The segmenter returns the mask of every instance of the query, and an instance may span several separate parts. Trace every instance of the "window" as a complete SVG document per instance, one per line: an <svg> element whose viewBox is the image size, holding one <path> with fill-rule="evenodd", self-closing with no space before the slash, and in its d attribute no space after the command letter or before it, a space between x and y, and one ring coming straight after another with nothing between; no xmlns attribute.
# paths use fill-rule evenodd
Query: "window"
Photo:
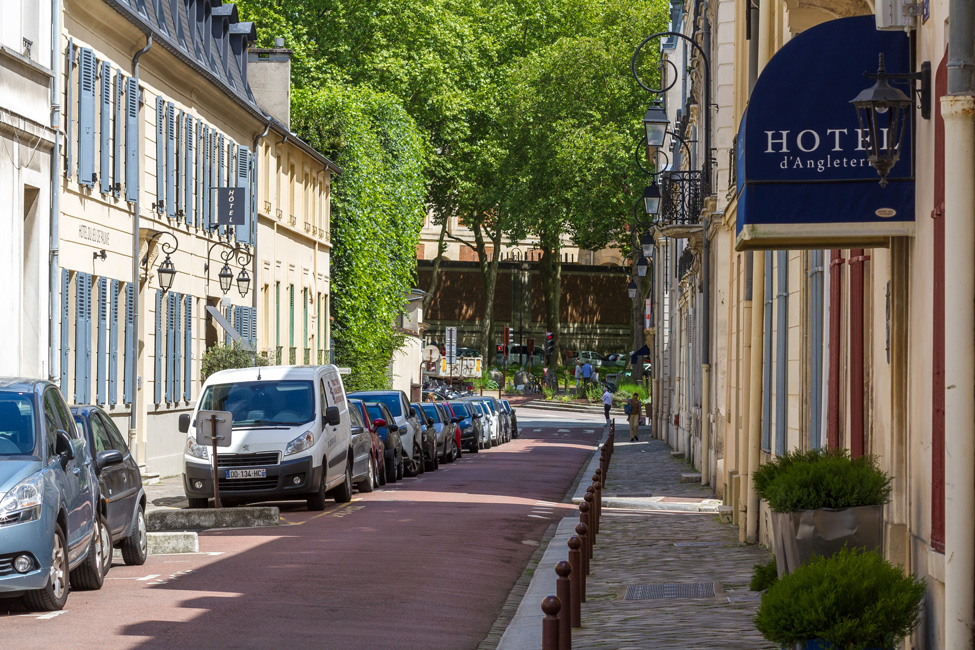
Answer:
<svg viewBox="0 0 975 650"><path fill-rule="evenodd" d="M297 425L312 421L315 415L313 385L310 381L289 380L276 382L260 381L213 385L206 389L200 399L200 409L230 411L233 416L233 426L266 424Z"/></svg>
<svg viewBox="0 0 975 650"><path fill-rule="evenodd" d="M89 419L92 432L92 439L95 453L113 449L110 438L104 424L96 414L92 414Z"/></svg>
<svg viewBox="0 0 975 650"><path fill-rule="evenodd" d="M33 455L36 446L35 431L32 402L30 395L18 393L8 393L0 396L0 457L11 455Z"/></svg>
<svg viewBox="0 0 975 650"><path fill-rule="evenodd" d="M123 453L123 455L127 455L129 452L127 445L123 437L111 418L99 416L103 421L112 443L112 448L117 450Z"/></svg>

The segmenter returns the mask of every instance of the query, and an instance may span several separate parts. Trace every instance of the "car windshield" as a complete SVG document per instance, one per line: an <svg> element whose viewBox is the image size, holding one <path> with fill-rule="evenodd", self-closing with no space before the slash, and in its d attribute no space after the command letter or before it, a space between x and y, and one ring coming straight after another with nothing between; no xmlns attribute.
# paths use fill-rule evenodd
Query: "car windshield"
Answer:
<svg viewBox="0 0 975 650"><path fill-rule="evenodd" d="M426 415L431 418L438 423L441 419L439 413L433 404L423 403L421 407Z"/></svg>
<svg viewBox="0 0 975 650"><path fill-rule="evenodd" d="M33 401L30 395L15 393L0 393L0 457L19 455L33 455L36 443L36 430L34 416Z"/></svg>
<svg viewBox="0 0 975 650"><path fill-rule="evenodd" d="M241 426L267 424L280 425L296 425L312 421L315 415L314 385L311 381L293 380L283 381L259 381L212 385L207 388L201 397L199 408L203 410L229 411L233 414L233 426Z"/></svg>
<svg viewBox="0 0 975 650"><path fill-rule="evenodd" d="M398 393L354 393L352 396L366 399L384 404L389 410L394 417L398 417L402 415L402 411L400 407L400 398Z"/></svg>

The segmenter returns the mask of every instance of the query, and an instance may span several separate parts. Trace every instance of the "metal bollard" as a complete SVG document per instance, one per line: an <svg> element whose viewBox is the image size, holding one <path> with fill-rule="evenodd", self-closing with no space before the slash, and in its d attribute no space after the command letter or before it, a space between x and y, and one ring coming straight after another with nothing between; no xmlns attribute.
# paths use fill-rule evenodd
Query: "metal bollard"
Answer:
<svg viewBox="0 0 975 650"><path fill-rule="evenodd" d="M602 496L603 478L603 474L601 470L597 468L593 478L594 496L594 501L596 508L596 532L598 535L601 522Z"/></svg>
<svg viewBox="0 0 975 650"><path fill-rule="evenodd" d="M559 650L559 620L557 616L561 608L560 600L555 596L548 596L542 601L541 608L545 615L542 624L542 650Z"/></svg>
<svg viewBox="0 0 975 650"><path fill-rule="evenodd" d="M581 603L584 598L584 587L585 577L582 571L582 561L580 548L583 544L578 536L571 536L568 541L569 550L568 555L571 572L569 576L571 596L569 609L571 626L577 628L581 627Z"/></svg>
<svg viewBox="0 0 975 650"><path fill-rule="evenodd" d="M589 486L584 497L584 504L588 506L588 518L586 523L588 527L589 543L589 557L591 560L594 556L594 547L596 540L595 507L593 503L593 497L592 486Z"/></svg>
<svg viewBox="0 0 975 650"><path fill-rule="evenodd" d="M559 615L559 650L571 650L571 592L570 575L572 570L568 561L561 561L556 564L555 571L558 577L556 583L556 593L558 598L562 604L562 609Z"/></svg>
<svg viewBox="0 0 975 650"><path fill-rule="evenodd" d="M586 602L586 577L588 574L588 561L586 557L587 532L587 528L585 524L579 523L575 529L576 535L580 541L580 579L580 602Z"/></svg>
<svg viewBox="0 0 975 650"><path fill-rule="evenodd" d="M581 522L575 527L575 532L582 542L581 552L582 554L582 574L588 576L590 572L589 567L589 545L590 541L588 532L589 528L585 522ZM585 593L585 589L583 589L583 593Z"/></svg>

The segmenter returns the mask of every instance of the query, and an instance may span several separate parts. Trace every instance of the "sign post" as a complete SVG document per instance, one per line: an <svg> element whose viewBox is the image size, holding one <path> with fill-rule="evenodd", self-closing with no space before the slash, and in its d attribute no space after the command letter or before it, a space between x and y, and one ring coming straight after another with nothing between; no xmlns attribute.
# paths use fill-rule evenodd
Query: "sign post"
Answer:
<svg viewBox="0 0 975 650"><path fill-rule="evenodd" d="M215 507L220 509L221 505L219 493L218 460L217 448L231 446L232 434L232 413L225 411L200 410L197 415L196 433L197 443L204 446L210 444L212 448L212 475Z"/></svg>
<svg viewBox="0 0 975 650"><path fill-rule="evenodd" d="M456 351L457 327L447 327L446 332L445 353L446 361L449 367L449 384L452 389L453 383L453 375L454 365L456 362Z"/></svg>

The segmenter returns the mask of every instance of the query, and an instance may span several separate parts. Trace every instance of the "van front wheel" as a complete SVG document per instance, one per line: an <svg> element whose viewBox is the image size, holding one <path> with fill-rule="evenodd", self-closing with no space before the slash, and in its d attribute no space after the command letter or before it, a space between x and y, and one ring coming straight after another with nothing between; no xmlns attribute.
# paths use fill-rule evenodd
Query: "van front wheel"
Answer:
<svg viewBox="0 0 975 650"><path fill-rule="evenodd" d="M307 499L307 509L310 511L321 511L325 509L327 496L326 489L326 474L324 460L323 458L322 474L318 491L311 495Z"/></svg>

